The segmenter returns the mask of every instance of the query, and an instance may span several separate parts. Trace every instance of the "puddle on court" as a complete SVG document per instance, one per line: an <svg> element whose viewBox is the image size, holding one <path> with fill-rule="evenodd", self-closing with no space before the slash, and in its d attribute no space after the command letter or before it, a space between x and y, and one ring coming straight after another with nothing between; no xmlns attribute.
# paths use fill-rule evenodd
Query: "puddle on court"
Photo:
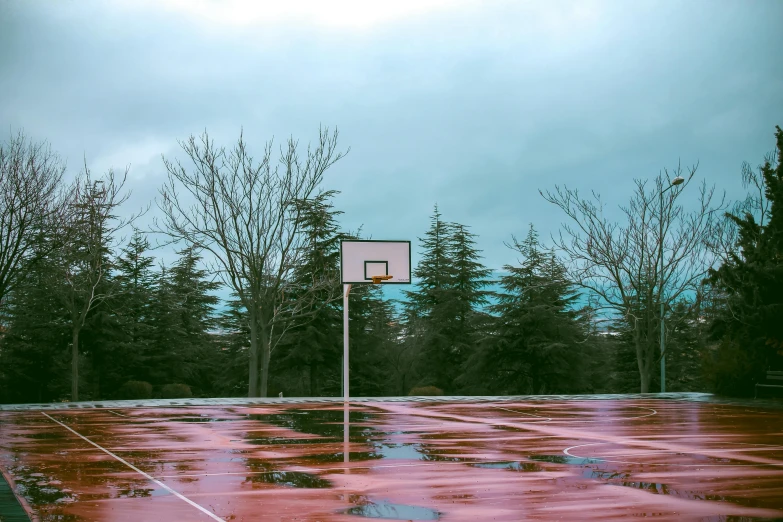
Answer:
<svg viewBox="0 0 783 522"><path fill-rule="evenodd" d="M48 504L73 502L77 499L69 492L57 487L57 483L50 477L42 473L31 472L29 468L21 466L8 469L15 480L17 492L30 504L36 506Z"/></svg>
<svg viewBox="0 0 783 522"><path fill-rule="evenodd" d="M290 460L301 460L310 463L340 463L344 462L344 452L336 452L334 453L312 454L293 458ZM384 458L382 454L371 452L349 452L349 462L359 462Z"/></svg>
<svg viewBox="0 0 783 522"><path fill-rule="evenodd" d="M655 494L671 496L682 499L691 500L725 502L752 508L762 506L759 502L746 498L704 493L672 487L664 483L640 481L631 480L631 473L587 468L581 474L583 478L604 480L610 485L632 488ZM719 520L735 520L722 518ZM743 517L736 520L746 520ZM758 520L749 518L748 520Z"/></svg>
<svg viewBox="0 0 783 522"><path fill-rule="evenodd" d="M381 456L381 458L395 460L422 460L424 455L420 444L404 444L383 443L379 444L375 444L375 452Z"/></svg>
<svg viewBox="0 0 783 522"><path fill-rule="evenodd" d="M543 468L538 464L531 462L522 462L509 461L505 462L470 463L470 466L478 468L503 469L515 471L534 472L543 471Z"/></svg>
<svg viewBox="0 0 783 522"><path fill-rule="evenodd" d="M316 444L337 442L337 439L323 438L299 438L277 437L257 437L253 438L245 439L242 441L255 445L261 445L265 446L270 445L275 445L284 446L295 445Z"/></svg>
<svg viewBox="0 0 783 522"><path fill-rule="evenodd" d="M247 459L246 464L248 468L253 474L247 476L244 483L261 483L277 485L286 487L303 488L329 488L333 486L330 481L315 475L303 472L276 470L267 462L256 459Z"/></svg>
<svg viewBox="0 0 783 522"><path fill-rule="evenodd" d="M563 455L530 455L528 458L535 461L562 464L576 465L581 466L591 464L599 464L604 462L604 459L574 457Z"/></svg>
<svg viewBox="0 0 783 522"><path fill-rule="evenodd" d="M421 460L432 462L469 462L475 460L459 456L450 455L448 450L439 450L430 445L421 445L420 452L422 453Z"/></svg>
<svg viewBox="0 0 783 522"><path fill-rule="evenodd" d="M364 496L351 496L349 500L357 505L341 512L345 514L368 518L412 521L413 520L439 520L441 514L437 511L424 507L393 503L386 500L379 500L373 501Z"/></svg>
<svg viewBox="0 0 783 522"><path fill-rule="evenodd" d="M616 482L609 481L609 484L632 488L641 490L655 494L666 495L689 500L725 502L746 507L759 507L760 503L752 499L705 493L673 488L669 484L661 483L638 481L624 480Z"/></svg>
<svg viewBox="0 0 783 522"><path fill-rule="evenodd" d="M118 491L117 498L143 498L155 496L162 496L170 494L169 492L163 489L149 488L126 488Z"/></svg>
<svg viewBox="0 0 783 522"><path fill-rule="evenodd" d="M342 409L337 410L332 409L328 410L289 410L283 413L265 414L249 414L247 418L268 424L293 430L302 433L317 435L326 439L311 441L316 442L342 441L344 433L344 413ZM349 437L351 441L365 441L380 433L375 429L362 425L373 420L375 415L362 411L349 411Z"/></svg>
<svg viewBox="0 0 783 522"><path fill-rule="evenodd" d="M238 420L239 419L225 418L201 417L181 417L169 419L172 421L178 422L199 423L229 422Z"/></svg>
<svg viewBox="0 0 783 522"><path fill-rule="evenodd" d="M591 479L612 480L619 480L624 481L630 477L629 473L610 471L606 471L590 468L586 468L582 473L582 477Z"/></svg>

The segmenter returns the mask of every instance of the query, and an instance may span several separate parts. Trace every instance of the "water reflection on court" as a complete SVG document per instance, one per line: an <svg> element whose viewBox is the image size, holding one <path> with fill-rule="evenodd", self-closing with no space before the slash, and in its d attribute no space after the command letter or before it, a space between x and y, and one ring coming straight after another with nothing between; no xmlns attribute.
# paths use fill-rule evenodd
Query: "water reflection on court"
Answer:
<svg viewBox="0 0 783 522"><path fill-rule="evenodd" d="M779 409L699 401L619 398L608 400L539 400L519 398L505 401L404 401L341 403L198 404L136 407L119 403L102 408L0 411L0 464L40 520L283 520L356 521L364 519L419 520L607 520L654 516L661 520L769 520L783 517L783 413Z"/></svg>

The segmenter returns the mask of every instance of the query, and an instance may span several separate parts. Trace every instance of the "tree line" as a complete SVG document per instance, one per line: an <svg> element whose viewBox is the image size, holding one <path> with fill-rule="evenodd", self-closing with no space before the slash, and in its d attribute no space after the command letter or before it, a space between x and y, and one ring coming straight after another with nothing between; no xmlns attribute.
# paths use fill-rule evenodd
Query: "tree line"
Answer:
<svg viewBox="0 0 783 522"><path fill-rule="evenodd" d="M207 396L337 396L341 394L342 326L339 243L361 234L341 229L334 191L324 189L324 174L349 152L338 148L338 132L321 129L316 143L303 147L293 138L276 148L271 140L255 158L242 135L230 149L216 145L206 132L181 142L182 159L163 158L167 176L154 203L160 215L146 231L137 228L139 214L127 213L126 172L94 176L86 164L72 181L65 182L65 163L48 146L16 133L0 145L0 403L125 398ZM776 129L776 147L756 169L745 163L740 171L748 197L732 203L698 178L697 167L662 172L651 181L639 180L616 221L607 216L603 199L564 186L542 191L543 198L563 210L564 224L551 241L542 240L531 224L521 236L511 235L506 244L512 261L496 272L487 268L470 225L446 220L437 206L419 240L421 258L413 273L415 283L399 302L385 298L379 286L358 286L351 292L351 386L353 395L459 394L480 395L654 392L660 389L659 363L665 362L667 391L710 391L730 395L749 395L768 369L782 368L783 356L783 131ZM162 244L175 244L176 259L167 266L155 258L155 249Z"/></svg>

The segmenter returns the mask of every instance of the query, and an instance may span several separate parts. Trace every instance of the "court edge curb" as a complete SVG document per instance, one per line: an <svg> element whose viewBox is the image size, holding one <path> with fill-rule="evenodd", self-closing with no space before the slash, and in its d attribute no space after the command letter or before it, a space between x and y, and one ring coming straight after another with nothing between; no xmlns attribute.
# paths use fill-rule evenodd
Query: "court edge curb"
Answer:
<svg viewBox="0 0 783 522"><path fill-rule="evenodd" d="M0 464L0 474L10 487L12 493L23 510L24 510L31 522L41 522L37 514L28 503L18 492L16 483L8 471Z"/></svg>
<svg viewBox="0 0 783 522"><path fill-rule="evenodd" d="M640 399L702 402L727 405L748 406L776 409L783 409L783 401L771 399L734 399L701 392L669 392L671 393L627 394L553 395L476 396L426 396L352 397L349 402L354 404L400 402L439 403L510 402L521 401L538 402L561 401L583 401ZM119 409L144 408L255 406L267 405L316 404L343 404L343 397L274 397L260 398L235 397L229 398L150 399L138 400L108 400L98 401L14 404L0 404L0 412L41 411L69 411L89 409Z"/></svg>

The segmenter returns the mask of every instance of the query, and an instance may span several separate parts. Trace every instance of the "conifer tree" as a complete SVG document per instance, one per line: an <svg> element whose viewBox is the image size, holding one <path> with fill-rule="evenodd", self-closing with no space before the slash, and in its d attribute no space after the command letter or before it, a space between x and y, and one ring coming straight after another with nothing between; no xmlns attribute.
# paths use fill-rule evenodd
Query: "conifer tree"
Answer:
<svg viewBox="0 0 783 522"><path fill-rule="evenodd" d="M215 378L214 374L217 348L213 332L216 326L215 307L220 300L214 294L222 285L218 282L210 279L206 270L199 266L202 258L199 252L191 245L178 252L179 257L168 273L168 287L177 313L175 321L181 334L173 350L180 359L185 373L170 383L186 383L192 386L198 394L213 390Z"/></svg>
<svg viewBox="0 0 783 522"><path fill-rule="evenodd" d="M713 335L721 341L712 368L712 381L717 392L735 395L749 395L753 393L755 383L765 380L765 370L783 368L783 255L783 129L776 127L776 149L755 172L746 164L743 170L743 181L751 191L745 203L727 216L736 227L738 234L738 250L728 252L724 264L710 273L710 282L726 296L725 305L713 320Z"/></svg>
<svg viewBox="0 0 783 522"><path fill-rule="evenodd" d="M350 384L352 396L380 396L395 392L387 354L396 348L398 333L394 312L391 302L384 300L381 285L359 285L352 288L350 296L351 300L349 311L350 321Z"/></svg>
<svg viewBox="0 0 783 522"><path fill-rule="evenodd" d="M248 385L247 361L250 344L250 330L247 312L241 302L236 295L232 294L224 309L217 318L219 332L217 341L218 345L218 359L219 363L216 367L219 378L214 387L220 395L235 397L242 396Z"/></svg>
<svg viewBox="0 0 783 522"><path fill-rule="evenodd" d="M465 225L454 223L452 227L453 232L450 243L450 254L454 267L454 277L452 289L449 293L449 305L450 313L453 317L451 332L453 351L456 361L461 367L475 350L486 324L487 315L482 309L488 302L489 292L485 290L491 271L480 262L481 257L475 241L475 235L469 232ZM465 368L469 373L472 368Z"/></svg>
<svg viewBox="0 0 783 522"><path fill-rule="evenodd" d="M482 289L487 285L486 278L490 273L479 261L479 252L475 245L475 236L463 225L444 221L436 205L431 220L430 228L421 240L423 251L422 258L413 274L418 280L415 290L406 292L409 301L407 307L408 334L418 337L407 342L417 345L419 354L418 367L419 384L435 386L447 392L455 392L459 386L458 381L463 363L477 340L475 335L478 323L478 308L487 302L487 293Z"/></svg>
<svg viewBox="0 0 783 522"><path fill-rule="evenodd" d="M476 369L472 383L475 388L502 394L575 393L586 387L587 359L582 346L586 338L586 331L573 307L577 297L565 274L565 268L552 252L542 248L532 225L526 238L520 242L515 237L510 247L520 255L519 265L504 265L497 302L488 307L496 316L487 339L476 354L469 362L469 366Z"/></svg>
<svg viewBox="0 0 783 522"><path fill-rule="evenodd" d="M276 373L282 372L282 378L276 385L282 388L288 388L288 393L294 393L293 379L302 378L307 382L304 390L296 390L302 395L319 396L324 392L334 396L339 393L339 372L341 368L342 346L342 306L340 276L340 242L345 236L339 232L337 217L342 213L334 209L331 200L336 195L335 191L325 191L312 199L300 203L301 232L305 237L302 263L293 271L293 280L289 287L288 298L301 306L306 295L306 309L300 309L278 334L280 339L273 353Z"/></svg>
<svg viewBox="0 0 783 522"><path fill-rule="evenodd" d="M173 383L182 383L187 372L183 351L183 340L185 333L181 318L180 303L174 291L170 274L171 269L162 264L156 274L153 293L154 297L150 312L150 321L153 331L152 340L144 358L143 380L157 386Z"/></svg>
<svg viewBox="0 0 783 522"><path fill-rule="evenodd" d="M458 375L459 363L453 352L449 330L453 325L454 308L450 309L450 293L453 287L455 271L451 248L452 225L443 220L436 204L430 220L430 228L420 240L422 248L422 257L412 274L417 281L414 291L406 291L407 300L406 320L409 325L415 324L419 326L415 331L409 329L409 333L418 336L413 342L418 345L417 371L422 385L433 385L445 390L453 390L453 379Z"/></svg>
<svg viewBox="0 0 783 522"><path fill-rule="evenodd" d="M48 286L52 277L45 272L52 269L44 258L27 272L25 276L8 296L4 315L2 319L2 334L0 340L0 402L49 402L68 397L69 383L64 374L68 366L68 344L72 335L66 320L66 311Z"/></svg>
<svg viewBox="0 0 783 522"><path fill-rule="evenodd" d="M117 344L117 353L122 359L125 370L124 374L128 379L139 380L145 363L144 358L150 351L154 336L151 313L155 297L155 275L153 271L154 257L147 255L150 245L146 237L139 230L134 230L130 240L124 248L116 263L116 280L119 287L118 293L111 303L123 334L122 338Z"/></svg>
<svg viewBox="0 0 783 522"><path fill-rule="evenodd" d="M122 194L128 171L119 179L111 169L102 179L94 180L86 165L83 174L75 182L68 201L66 215L55 234L58 246L57 255L52 257L52 279L48 285L66 309L71 330L71 401L79 401L80 357L85 348L80 346L80 337L89 317L99 305L103 305L117 290L116 284L110 283L110 275L113 269L114 257L113 247L116 234L136 218L118 219L114 212L128 198L128 194ZM93 350L93 363L97 363L98 376L100 372L102 358L98 352Z"/></svg>

